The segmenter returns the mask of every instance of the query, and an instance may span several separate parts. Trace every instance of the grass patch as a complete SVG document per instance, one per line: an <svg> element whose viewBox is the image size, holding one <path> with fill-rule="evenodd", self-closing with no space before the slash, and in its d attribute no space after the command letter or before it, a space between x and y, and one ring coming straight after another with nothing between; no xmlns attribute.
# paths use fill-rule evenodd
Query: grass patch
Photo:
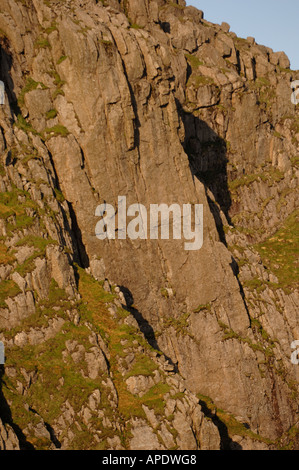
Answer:
<svg viewBox="0 0 299 470"><path fill-rule="evenodd" d="M214 82L212 78L210 77L194 73L192 73L188 80L187 85L187 87L193 86L196 89L206 85L210 85L214 84Z"/></svg>
<svg viewBox="0 0 299 470"><path fill-rule="evenodd" d="M272 104L276 97L276 92L274 87L272 87L270 82L268 78L264 77L259 77L254 81L249 82L249 88L256 93L260 104L265 106L270 109Z"/></svg>
<svg viewBox="0 0 299 470"><path fill-rule="evenodd" d="M168 317L163 320L163 322L164 328L168 328L173 327L177 334L185 335L183 334L188 334L189 320L190 315L189 313L185 313L176 318Z"/></svg>
<svg viewBox="0 0 299 470"><path fill-rule="evenodd" d="M207 303L209 304L203 304L199 305L196 309L193 310L194 313L200 313L202 311L207 311L211 312L211 303Z"/></svg>
<svg viewBox="0 0 299 470"><path fill-rule="evenodd" d="M228 437L231 438L236 435L256 441L265 443L270 445L275 443L269 439L262 436L251 431L247 423L243 423L237 420L233 414L221 409L216 406L211 398L201 394L196 394L202 407L206 409L207 416L208 415L214 416L214 421L216 420L218 423L219 429L223 429L224 431L228 433Z"/></svg>
<svg viewBox="0 0 299 470"><path fill-rule="evenodd" d="M34 224L34 216L28 214L34 213L38 209L35 202L31 198L29 194L25 191L20 190L14 187L11 191L0 193L0 218L5 220L6 226L7 235L10 236L15 230L20 229L28 228Z"/></svg>
<svg viewBox="0 0 299 470"><path fill-rule="evenodd" d="M56 240L50 239L49 239L34 235L29 235L19 240L16 244L16 246L28 246L33 247L38 251L44 254L45 252L46 247L50 244L57 244Z"/></svg>
<svg viewBox="0 0 299 470"><path fill-rule="evenodd" d="M113 294L105 292L98 283L83 270L78 267L78 286L82 299L81 311L84 318L88 318L98 328L101 333L102 337L106 338L107 343L111 356L109 361L118 395L118 411L125 420L134 416L145 417L141 404L145 404L149 407L158 410L164 408L163 395L168 392L169 388L167 384L160 383L153 387L141 398L132 394L128 391L124 378L119 371L118 365L120 358L127 355L127 348L131 346L138 349L140 346L146 351L153 351L143 337L139 335L135 329L124 324L120 324L118 318L112 318L107 310L105 303L113 301L115 297ZM133 367L126 377L137 375L152 375L157 366L146 354L138 353L136 356ZM119 318L125 318L129 313L120 309L116 312Z"/></svg>
<svg viewBox="0 0 299 470"><path fill-rule="evenodd" d="M34 44L36 48L44 49L51 48L51 46L47 38L38 38L35 42L35 44Z"/></svg>
<svg viewBox="0 0 299 470"><path fill-rule="evenodd" d="M9 252L7 246L2 243L0 243L0 265L4 265L11 264L15 261L15 258L13 254Z"/></svg>
<svg viewBox="0 0 299 470"><path fill-rule="evenodd" d="M252 175L244 175L244 177L236 179L230 182L229 183L229 188L231 191L235 191L241 187L247 186L247 187L251 184L256 181L259 181L259 175L255 174L250 174Z"/></svg>
<svg viewBox="0 0 299 470"><path fill-rule="evenodd" d="M162 288L160 289L161 295L165 298L169 298L169 293L167 289L166 288Z"/></svg>
<svg viewBox="0 0 299 470"><path fill-rule="evenodd" d="M256 278L246 281L243 282L243 286L246 287L252 291L257 291L255 292L259 293L265 290L266 286L265 283L258 278Z"/></svg>
<svg viewBox="0 0 299 470"><path fill-rule="evenodd" d="M32 417L24 407L25 401L33 409L37 409L40 413L45 421L51 424L58 418L67 399L76 413L87 400L89 395L96 389L101 388L101 381L88 379L81 374L79 366L69 357L63 360L63 351L65 351L65 344L66 340L79 337L83 344L88 344L88 336L90 333L88 329L83 327L78 328L70 323L66 323L62 331L55 336L44 343L36 346L27 345L22 348L13 347L8 351L7 358L7 367L17 364L21 364L26 371L35 371L38 376L38 380L34 381L27 392L25 399L14 391L15 383L8 383L10 379L5 379L7 387L4 391L5 395L12 402L11 409L15 423L23 430L28 422L32 422ZM24 384L24 379L18 370L18 375L17 379ZM55 390L55 400L52 399ZM59 380L63 378L63 385Z"/></svg>
<svg viewBox="0 0 299 470"><path fill-rule="evenodd" d="M18 295L21 291L17 284L14 281L10 280L4 280L0 282L0 308L6 308L8 307L5 301L6 301L7 298L12 298Z"/></svg>
<svg viewBox="0 0 299 470"><path fill-rule="evenodd" d="M163 416L166 401L164 396L170 392L170 387L163 380L149 389L142 397L136 396L128 391L124 378L119 369L120 359L126 357L128 347L135 348L135 361L127 377L140 374L150 376L158 367L149 353L153 351L139 331L123 322L129 313L119 307L114 317L109 313L108 307L116 297L113 293L104 291L103 286L82 269L75 265L78 288L81 298L73 305L64 290L59 288L56 282L52 279L47 299L40 300L36 305L36 312L7 334L11 337L17 332L28 331L32 328L46 326L51 318L59 317L65 319L62 329L53 337L37 345L27 344L21 348L14 345L7 348L6 367L15 369L15 375L4 376L2 380L2 389L5 399L9 402L13 422L23 431L30 423L37 425L41 416L44 421L53 427L61 415L67 401L74 412L74 419L66 424L65 433L71 430L74 435L69 445L69 449L109 449L107 438L119 435L124 448L129 448L130 428L128 421L135 417L146 418L142 405L154 410L155 414ZM109 366L117 392L117 408L111 407L111 390L107 381L108 376L104 370L96 379L89 379L85 355L93 346L90 341L91 331L100 334L109 351ZM94 432L83 420L80 412L86 404L91 393L99 390L101 399L100 408L105 414L106 422L94 412L88 424L101 433L101 442L94 441ZM32 430L25 438L39 450L48 449L51 444L48 439L37 439ZM84 347L82 357L77 355L76 360L66 348L66 341L72 341ZM25 239L21 242L44 250L46 241L32 237ZM69 321L66 309L76 308L80 315L80 323L76 325ZM12 284L4 284L2 288L2 300L16 287ZM121 432L107 425L108 421L121 423ZM28 386L28 379L30 373L33 377ZM25 393L20 393L20 387L25 389ZM31 411L37 409L38 415Z"/></svg>
<svg viewBox="0 0 299 470"><path fill-rule="evenodd" d="M194 69L196 70L199 66L204 65L204 62L202 61L197 57L191 54L185 54L185 56L192 69Z"/></svg>
<svg viewBox="0 0 299 470"><path fill-rule="evenodd" d="M66 60L68 56L64 55L62 55L57 61L57 65L59 65L64 61Z"/></svg>
<svg viewBox="0 0 299 470"><path fill-rule="evenodd" d="M271 271L275 274L279 281L278 287L285 289L298 287L299 281L299 212L297 209L287 218L281 228L272 236L268 238L265 242L257 244L254 248L258 251L264 264L269 267Z"/></svg>
<svg viewBox="0 0 299 470"><path fill-rule="evenodd" d="M60 136L65 137L69 135L69 133L68 129L64 126L60 124L55 125L55 126L48 128L45 129L44 132L46 134L46 138L50 138L56 136Z"/></svg>
<svg viewBox="0 0 299 470"><path fill-rule="evenodd" d="M29 257L25 260L23 264L17 266L16 270L20 275L24 277L28 272L32 272L35 268L34 260L40 257L44 257L46 253L46 247L51 244L52 245L58 244L55 240L48 238L43 238L39 236L32 235L28 235L19 241L15 246L27 246L34 247L34 253Z"/></svg>
<svg viewBox="0 0 299 470"><path fill-rule="evenodd" d="M108 40L102 39L101 38L100 43L106 46L112 46L113 44L111 40Z"/></svg>
<svg viewBox="0 0 299 470"><path fill-rule="evenodd" d="M272 167L261 169L253 174L249 174L245 175L240 178L236 178L235 180L229 181L228 186L231 192L233 193L237 192L240 188L244 187L248 187L255 182L262 182L266 183L270 188L274 184L279 182L284 178L284 174L280 170L276 169Z"/></svg>
<svg viewBox="0 0 299 470"><path fill-rule="evenodd" d="M51 26L45 29L45 33L47 34L51 34L53 31L57 31L57 25L54 21Z"/></svg>
<svg viewBox="0 0 299 470"><path fill-rule="evenodd" d="M17 120L15 123L16 127L17 127L22 130L26 133L31 133L35 135L38 135L38 133L28 121L20 114L17 115Z"/></svg>
<svg viewBox="0 0 299 470"><path fill-rule="evenodd" d="M39 82L34 81L31 77L27 77L25 85L22 89L19 95L18 100L18 104L21 108L24 104L24 100L25 94L37 88L39 84Z"/></svg>
<svg viewBox="0 0 299 470"><path fill-rule="evenodd" d="M220 321L218 323L224 334L223 341L234 339L242 343L246 344L254 351L258 351L264 354L265 358L268 359L274 356L273 349L274 345L274 341L270 340L270 338L267 334L267 338L265 341L265 335L257 334L263 332L262 328L260 324L260 330L257 326L257 321L255 324L253 319L251 327L252 325L253 332L255 332L257 336L257 341L255 342L251 341L249 338L245 338L241 336L233 330L227 325Z"/></svg>
<svg viewBox="0 0 299 470"><path fill-rule="evenodd" d="M65 200L63 193L57 188L55 188L54 191L55 191L55 195L56 199L59 203L63 203Z"/></svg>
<svg viewBox="0 0 299 470"><path fill-rule="evenodd" d="M59 95L64 95L64 90L63 92L62 88L65 83L65 81L61 79L60 75L59 74L56 70L49 70L48 73L54 80L54 84L56 87L52 95L53 100L54 99ZM64 60L66 59L62 59L60 63ZM60 57L59 61L61 59ZM60 56L63 57L65 56Z"/></svg>
<svg viewBox="0 0 299 470"><path fill-rule="evenodd" d="M299 118L298 116L294 116L292 120L291 129L292 132L296 134L298 134L299 132Z"/></svg>
<svg viewBox="0 0 299 470"><path fill-rule="evenodd" d="M144 29L144 27L139 25L131 20L132 19L128 18L129 22L130 28L139 30L140 29Z"/></svg>
<svg viewBox="0 0 299 470"><path fill-rule="evenodd" d="M170 389L169 385L165 383L159 383L150 389L142 398L142 404L146 405L149 408L154 410L156 414L161 415L163 416L166 403L163 396L169 393Z"/></svg>
<svg viewBox="0 0 299 470"><path fill-rule="evenodd" d="M46 118L47 120L54 119L57 115L58 113L56 109L53 109L49 110L46 114Z"/></svg>
<svg viewBox="0 0 299 470"><path fill-rule="evenodd" d="M142 375L147 377L149 376L153 376L153 371L157 370L157 366L148 356L142 355L140 355L136 357L135 361L136 361L133 367L130 371L125 377L125 379L130 378L128 377Z"/></svg>

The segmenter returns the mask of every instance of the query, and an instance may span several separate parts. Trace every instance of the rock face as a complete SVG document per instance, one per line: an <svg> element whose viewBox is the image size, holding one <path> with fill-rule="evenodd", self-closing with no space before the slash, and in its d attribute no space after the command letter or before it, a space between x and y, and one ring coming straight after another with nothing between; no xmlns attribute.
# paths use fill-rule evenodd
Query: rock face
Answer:
<svg viewBox="0 0 299 470"><path fill-rule="evenodd" d="M296 270L298 159L298 110L291 100L291 83L299 78L299 73L292 71L286 55L257 44L253 38L239 39L224 21L220 27L204 20L203 13L180 0L172 3L165 0L53 1L0 1L0 78L6 85L6 104L0 107L0 218L0 287L0 339L6 344L7 358L2 383L3 410L0 446L28 448L175 449L298 448L298 366L291 363L291 343L299 338ZM95 235L97 205L107 203L117 208L118 196L126 196L127 206L138 203L149 209L150 204L203 204L203 247L199 250L185 251L185 240L99 239Z"/></svg>
<svg viewBox="0 0 299 470"><path fill-rule="evenodd" d="M3 450L20 450L18 438L12 429L9 425L4 425L1 420L0 423L0 449Z"/></svg>

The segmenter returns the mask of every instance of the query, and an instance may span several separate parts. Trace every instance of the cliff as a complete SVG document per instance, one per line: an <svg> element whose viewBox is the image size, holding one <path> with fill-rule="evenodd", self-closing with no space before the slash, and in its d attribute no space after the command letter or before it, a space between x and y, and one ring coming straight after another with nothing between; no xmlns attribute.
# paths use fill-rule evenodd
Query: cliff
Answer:
<svg viewBox="0 0 299 470"><path fill-rule="evenodd" d="M0 340L5 344L6 358L1 377L0 448L51 449L298 449L298 366L291 363L291 343L299 338L298 311L298 107L291 102L291 83L299 78L299 73L291 70L287 55L257 44L253 38L239 39L226 24L216 25L205 21L203 13L179 0L106 0L0 0L0 78L6 86L5 104L0 106L0 280ZM203 205L203 245L200 250L186 251L183 240L97 239L95 209L103 202L117 207L118 196L126 196L128 204L180 204Z"/></svg>

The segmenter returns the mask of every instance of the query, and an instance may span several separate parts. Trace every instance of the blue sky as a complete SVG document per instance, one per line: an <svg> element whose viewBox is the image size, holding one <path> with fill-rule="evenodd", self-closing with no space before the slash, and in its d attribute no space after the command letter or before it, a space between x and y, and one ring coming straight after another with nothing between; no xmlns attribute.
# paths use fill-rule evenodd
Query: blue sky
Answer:
<svg viewBox="0 0 299 470"><path fill-rule="evenodd" d="M284 51L290 59L292 69L299 70L299 0L196 0L186 0L187 5L192 5L204 11L204 18L211 22L220 24L224 21L230 24L231 30L241 37L245 38L251 36L255 37L257 43L270 47L275 51Z"/></svg>

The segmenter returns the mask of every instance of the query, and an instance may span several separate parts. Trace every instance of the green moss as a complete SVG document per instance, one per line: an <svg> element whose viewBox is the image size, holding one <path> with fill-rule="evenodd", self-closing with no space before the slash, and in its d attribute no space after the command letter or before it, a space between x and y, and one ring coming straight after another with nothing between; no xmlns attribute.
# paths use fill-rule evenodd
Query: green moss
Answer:
<svg viewBox="0 0 299 470"><path fill-rule="evenodd" d="M183 335L185 334L189 334L188 331L190 313L184 313L177 318L171 317L164 318L163 321L164 328L168 328L172 327L177 332L175 333Z"/></svg>
<svg viewBox="0 0 299 470"><path fill-rule="evenodd" d="M271 86L269 79L268 79L265 77L258 77L255 81L255 86L258 88L267 87Z"/></svg>
<svg viewBox="0 0 299 470"><path fill-rule="evenodd" d="M58 113L56 109L53 109L49 110L46 114L46 118L47 120L52 119L54 119L57 115Z"/></svg>
<svg viewBox="0 0 299 470"><path fill-rule="evenodd" d="M160 382L160 383L152 387L142 398L141 402L145 405L154 410L156 414L161 415L163 415L165 410L166 400L164 399L164 395L168 394L170 390L170 388L168 384Z"/></svg>
<svg viewBox="0 0 299 470"><path fill-rule="evenodd" d="M196 309L193 310L194 313L200 313L202 311L209 311L210 313L211 309L211 303L207 303L209 304L203 304L199 305Z"/></svg>
<svg viewBox="0 0 299 470"><path fill-rule="evenodd" d="M161 295L165 298L169 298L169 294L167 289L165 288L161 288L160 293L161 291Z"/></svg>
<svg viewBox="0 0 299 470"><path fill-rule="evenodd" d="M299 156L297 155L293 157L292 156L290 160L293 167L298 168L299 168Z"/></svg>
<svg viewBox="0 0 299 470"><path fill-rule="evenodd" d="M212 78L210 77L194 73L192 73L187 83L187 87L193 86L193 87L197 89L201 87L202 86L215 84Z"/></svg>
<svg viewBox="0 0 299 470"><path fill-rule="evenodd" d="M262 292L266 287L265 283L258 278L253 278L253 279L246 281L243 282L243 286L246 287L252 291L256 291L258 293Z"/></svg>
<svg viewBox="0 0 299 470"><path fill-rule="evenodd" d="M276 66L276 69L281 73L292 73L292 70L289 68L284 68L280 66Z"/></svg>
<svg viewBox="0 0 299 470"><path fill-rule="evenodd" d="M53 22L50 27L46 28L45 31L46 34L50 34L54 31L57 31L57 26L56 22Z"/></svg>
<svg viewBox="0 0 299 470"><path fill-rule="evenodd" d="M27 77L25 85L22 89L18 98L18 103L21 108L24 104L24 100L25 94L37 88L39 84L39 82L34 81L31 77Z"/></svg>
<svg viewBox="0 0 299 470"><path fill-rule="evenodd" d="M234 42L238 49L239 48L246 49L250 48L250 44L245 38L237 37L233 37Z"/></svg>
<svg viewBox="0 0 299 470"><path fill-rule="evenodd" d="M50 285L48 297L44 303L44 305L48 306L49 307L57 305L63 301L68 301L68 296L65 291L64 289L60 288L59 287L57 283L54 279L52 279Z"/></svg>
<svg viewBox="0 0 299 470"><path fill-rule="evenodd" d="M272 236L265 241L256 245L255 248L259 253L263 261L264 265L268 266L273 273L277 276L279 283L275 286L285 289L298 287L299 273L298 263L299 253L299 213L297 209L287 218L281 228Z"/></svg>
<svg viewBox="0 0 299 470"><path fill-rule="evenodd" d="M34 224L34 214L38 207L34 201L33 202L28 192L20 190L14 187L11 191L0 193L0 218L5 220L7 235L10 236L14 231L28 228Z"/></svg>
<svg viewBox="0 0 299 470"><path fill-rule="evenodd" d="M64 55L62 55L57 61L57 65L59 65L64 61L66 60L68 56Z"/></svg>
<svg viewBox="0 0 299 470"><path fill-rule="evenodd" d="M63 90L61 88L57 87L54 91L52 95L53 100L54 100L58 97L57 96L61 95L64 96L65 94Z"/></svg>
<svg viewBox="0 0 299 470"><path fill-rule="evenodd" d="M239 188L244 186L248 186L247 187L251 184L256 181L259 181L259 175L255 174L251 174L249 175L245 175L241 178L239 178L229 182L229 188L231 191L235 191Z"/></svg>
<svg viewBox="0 0 299 470"><path fill-rule="evenodd" d="M121 357L126 357L128 348L132 347L136 348L140 347L149 352L153 350L148 344L143 337L140 336L134 328L124 324L119 324L117 317L113 319L107 311L106 302L113 301L115 296L104 291L102 287L82 269L78 268L79 282L79 291L82 297L81 313L83 304L84 318L88 318L101 332L102 337L106 338L107 343L111 356L109 361L114 377L114 381L117 391L119 400L119 404L118 408L120 415L126 419L134 416L145 417L142 404L155 408L164 407L162 397L170 388L165 384L161 383L151 389L144 397L140 397L133 395L128 391L123 377L119 371L118 365ZM152 375L157 368L157 366L148 355L139 353L137 354L132 368L126 377L134 375ZM124 318L128 315L128 312L118 309L117 316Z"/></svg>
<svg viewBox="0 0 299 470"><path fill-rule="evenodd" d="M274 441L271 440L251 431L247 423L243 423L236 419L236 418L233 414L226 411L217 407L211 398L201 394L197 394L200 404L205 408L208 415L214 416L214 421L216 417L217 423L220 423L220 428L225 430L229 438L231 438L236 435L253 440L253 441L262 442L269 445L274 444Z"/></svg>
<svg viewBox="0 0 299 470"><path fill-rule="evenodd" d="M196 69L200 66L205 64L197 57L191 54L185 54L185 56L188 62L192 68L192 69Z"/></svg>
<svg viewBox="0 0 299 470"><path fill-rule="evenodd" d="M47 48L51 48L50 44L47 38L46 38L41 37L36 40L34 45L35 45L36 48L41 48L45 49Z"/></svg>
<svg viewBox="0 0 299 470"><path fill-rule="evenodd" d="M273 347L275 346L275 341L271 339L270 335L267 333L258 319L254 318L255 319L251 319L251 327L253 330L255 332L259 334L263 340Z"/></svg>
<svg viewBox="0 0 299 470"><path fill-rule="evenodd" d="M274 131L273 136L279 139L283 139L283 138L282 134L276 131Z"/></svg>
<svg viewBox="0 0 299 470"><path fill-rule="evenodd" d="M139 30L140 29L144 29L144 27L139 25L131 20L132 19L128 18L130 26L130 28Z"/></svg>
<svg viewBox="0 0 299 470"><path fill-rule="evenodd" d="M290 188L285 188L280 194L279 200L278 201L276 205L276 208L278 213L280 212L282 207L286 205L287 205L288 198L287 197L288 195L293 193L294 191L294 190Z"/></svg>
<svg viewBox="0 0 299 470"><path fill-rule="evenodd" d="M106 40L102 39L101 38L100 43L106 46L112 46L113 44L114 43L110 40Z"/></svg>
<svg viewBox="0 0 299 470"><path fill-rule="evenodd" d="M217 409L217 415L221 421L226 427L230 436L238 435L246 438L246 437L258 442L262 442L269 445L273 444L273 441L256 433L253 432L246 423L241 423L243 422L238 421L234 415L225 411L221 409Z"/></svg>
<svg viewBox="0 0 299 470"><path fill-rule="evenodd" d="M60 75L59 74L56 70L52 69L53 70L49 70L48 73L54 80L54 84L56 87L52 95L53 100L54 99L59 95L64 95L64 90L63 92L62 88L65 83L65 81L61 79Z"/></svg>
<svg viewBox="0 0 299 470"><path fill-rule="evenodd" d="M298 134L299 132L299 117L297 116L295 116L292 121L291 127L291 131L296 134Z"/></svg>
<svg viewBox="0 0 299 470"><path fill-rule="evenodd" d="M223 331L224 335L222 340L225 341L233 339L246 344L254 351L258 351L264 354L265 357L268 358L273 357L274 353L273 352L274 342L266 341L264 345L264 338L258 335L255 342L250 340L249 338L245 338L235 332L232 328L220 321L217 322ZM261 333L255 327L254 330L257 333Z"/></svg>
<svg viewBox="0 0 299 470"><path fill-rule="evenodd" d="M55 240L48 238L43 238L39 236L32 235L28 235L17 242L16 246L27 246L34 247L34 253L25 260L22 264L17 266L16 270L21 276L25 276L28 272L32 272L35 268L35 264L34 261L39 257L44 257L46 252L46 247L51 244L52 245L58 244Z"/></svg>
<svg viewBox="0 0 299 470"><path fill-rule="evenodd" d="M17 127L22 130L26 133L31 133L35 135L39 134L38 133L33 127L31 123L30 123L20 114L17 115L17 120L15 123L16 127Z"/></svg>
<svg viewBox="0 0 299 470"><path fill-rule="evenodd" d="M14 281L10 280L4 280L0 282L0 308L7 308L6 299L8 298L12 298L18 295L21 291L17 284Z"/></svg>
<svg viewBox="0 0 299 470"><path fill-rule="evenodd" d="M0 243L0 265L3 264L5 265L12 264L15 262L15 258L13 254L7 247L7 246L2 243Z"/></svg>
<svg viewBox="0 0 299 470"><path fill-rule="evenodd" d="M276 97L276 92L275 87L271 86L271 84L268 78L266 77L258 77L255 81L251 81L249 84L249 88L255 92L258 98L260 104L265 106L270 109Z"/></svg>
<svg viewBox="0 0 299 470"><path fill-rule="evenodd" d="M27 344L21 348L14 345L7 348L6 368L14 368L16 373L2 379L2 391L6 400L10 403L10 410L14 424L23 430L31 423L38 424L40 417L50 426L55 426L67 401L74 410L76 416L75 421L68 424L65 433L71 430L74 436L69 448L80 449L109 449L108 438L118 435L124 448L129 448L129 441L132 436L128 422L131 418L138 417L146 418L142 404L153 410L157 416L165 413L166 396L171 389L161 376L161 381L149 389L143 397L132 395L127 388L124 378L134 375L152 376L158 367L151 355L153 350L136 328L129 326L122 321L129 314L122 309L118 309L114 317L108 311L109 304L114 302L116 295L105 291L101 285L84 270L74 265L80 296L79 300L70 300L66 292L52 279L47 298L36 302L36 310L34 314L26 318L15 328L5 333L7 338L13 337L16 333L46 326L52 318L63 318L65 322L55 336L37 345ZM118 404L116 408L111 407L111 388L106 383L108 376L104 370L95 380L89 378L84 350L86 353L95 346L90 342L91 331L100 334L109 351L109 368L117 392ZM122 427L121 432L111 428L95 413L90 420L90 425L100 433L101 443L94 440L94 434L83 420L80 411L86 404L91 393L97 389L101 396L101 408L110 422L118 421ZM129 373L124 377L119 371L120 357L125 357L130 347L135 348L135 361ZM30 430L25 438L39 450L47 449L52 445L48 439L37 439ZM82 357L73 358L66 347L66 341L76 342L83 350ZM44 239L26 237L22 242L39 250L46 249ZM73 307L80 313L80 323L76 325L69 321L68 313ZM11 294L13 286L6 286L3 297ZM26 378L31 372L33 377L29 387ZM21 386L25 389L25 394L19 392ZM38 414L34 414L31 410L37 410ZM58 439L63 439L63 433Z"/></svg>
<svg viewBox="0 0 299 470"><path fill-rule="evenodd" d="M83 377L77 364L69 356L63 360L63 351L65 351L65 340L75 338L79 338L84 345L88 345L88 336L90 333L88 329L83 327L76 327L70 323L66 323L62 331L46 342L36 346L26 345L22 349L14 347L8 351L7 360L7 367L17 364L21 364L24 369L28 371L36 371L40 379L32 383L25 397L19 396L14 390L15 382L11 383L4 393L12 402L11 409L14 418L14 422L23 429L28 421L31 422L32 418L25 410L25 402L33 409L39 409L45 421L52 424L60 415L63 407L67 400L77 413L87 400L89 395L96 389L101 388L101 384L100 380L93 380ZM24 378L20 373L17 378L22 383L24 383ZM55 396L55 400L51 399L54 390L59 391Z"/></svg>
<svg viewBox="0 0 299 470"><path fill-rule="evenodd" d="M70 134L69 133L68 129L64 126L60 124L58 124L50 128L46 128L44 131L44 133L48 136L45 138L49 138L55 136L60 136L65 137Z"/></svg>
<svg viewBox="0 0 299 470"><path fill-rule="evenodd" d="M58 189L56 188L54 189L56 198L58 202L63 203L65 200L63 193Z"/></svg>
<svg viewBox="0 0 299 470"><path fill-rule="evenodd" d="M266 183L270 187L282 180L284 177L284 173L279 170L270 166L266 168L259 167L256 172L257 173L251 174L247 174L239 178L234 179L236 180L229 181L228 186L232 193L236 193L240 188L244 187L248 187L255 182L262 182Z"/></svg>
<svg viewBox="0 0 299 470"><path fill-rule="evenodd" d="M33 247L40 252L44 254L45 252L46 247L50 244L57 244L56 240L44 238L40 236L32 235L27 235L16 243L16 246L28 246Z"/></svg>
<svg viewBox="0 0 299 470"><path fill-rule="evenodd" d="M125 377L125 379L130 378L128 377L142 375L147 377L148 376L153 376L154 371L157 370L157 366L155 362L151 360L148 356L142 355L136 355L134 365L130 371Z"/></svg>

